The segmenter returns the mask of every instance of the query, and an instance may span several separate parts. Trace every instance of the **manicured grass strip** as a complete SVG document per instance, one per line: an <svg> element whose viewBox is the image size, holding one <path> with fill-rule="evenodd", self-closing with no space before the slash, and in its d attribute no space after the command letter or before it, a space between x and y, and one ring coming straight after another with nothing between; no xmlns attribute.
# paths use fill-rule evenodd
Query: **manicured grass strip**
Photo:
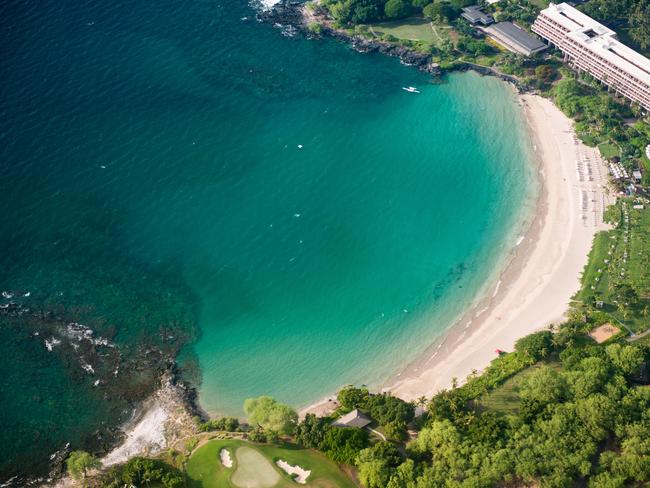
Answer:
<svg viewBox="0 0 650 488"><path fill-rule="evenodd" d="M237 460L235 454L236 449L242 445L242 441L236 440L221 440L217 441L210 441L197 449L192 455L188 461L186 467L186 472L189 488L221 488L231 486L229 481L230 477L237 467ZM232 468L226 468L221 464L220 457L220 452L222 448L226 448L230 450L231 457L233 464Z"/></svg>
<svg viewBox="0 0 650 488"><path fill-rule="evenodd" d="M555 361L548 363L538 363L518 373L490 392L475 401L475 405L481 410L487 410L502 414L517 414L519 407L519 390L524 381L537 369L543 365L549 366L560 371L561 365Z"/></svg>
<svg viewBox="0 0 650 488"><path fill-rule="evenodd" d="M582 287L575 298L589 310L594 310L594 301L603 301L603 307L597 310L608 313L613 318L616 326L623 324L633 332L642 332L650 327L650 210L647 205L640 209L633 209L634 201L630 199L621 199L616 205L609 208L607 214L616 224L614 229L599 233L595 239L582 278ZM631 286L638 296L638 300L623 312L617 305L616 287L622 285ZM625 203L629 220L628 226L624 221L623 203Z"/></svg>
<svg viewBox="0 0 650 488"><path fill-rule="evenodd" d="M298 465L305 469L308 469L312 471L306 486L316 486L319 488L355 488L355 486L339 468L336 464L319 452L311 450L301 449L294 445L284 444L282 446L270 445L261 445L257 446L259 450L266 454L273 462L280 459L287 461L290 465Z"/></svg>
<svg viewBox="0 0 650 488"><path fill-rule="evenodd" d="M379 35L391 35L399 39L426 42L430 44L437 44L439 40L433 30L430 22L422 18L410 18L397 21L386 22L379 24L374 24L371 26L374 32Z"/></svg>
<svg viewBox="0 0 650 488"><path fill-rule="evenodd" d="M614 144L605 143L599 145L598 148L601 154L604 158L609 159L620 156L620 151L619 147Z"/></svg>

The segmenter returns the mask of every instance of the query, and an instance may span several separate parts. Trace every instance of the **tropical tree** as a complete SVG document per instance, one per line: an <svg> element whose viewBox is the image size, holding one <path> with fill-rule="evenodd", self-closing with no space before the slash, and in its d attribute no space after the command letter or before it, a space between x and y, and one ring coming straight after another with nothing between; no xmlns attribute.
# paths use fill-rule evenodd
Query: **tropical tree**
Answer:
<svg viewBox="0 0 650 488"><path fill-rule="evenodd" d="M553 351L553 337L551 331L542 331L531 334L520 339L515 344L515 350L524 353L534 360L539 360L548 356Z"/></svg>
<svg viewBox="0 0 650 488"><path fill-rule="evenodd" d="M384 7L384 11L386 18L391 19L397 19L401 18L406 17L411 13L412 6L409 0L388 0Z"/></svg>
<svg viewBox="0 0 650 488"><path fill-rule="evenodd" d="M629 19L630 31L631 37L639 44L642 49L646 49L650 48L650 2L644 1L639 1L636 7L632 11Z"/></svg>
<svg viewBox="0 0 650 488"><path fill-rule="evenodd" d="M307 414L304 419L296 428L295 434L297 443L303 447L317 449L321 446L327 432L331 427L329 418L323 417L318 417L313 414Z"/></svg>
<svg viewBox="0 0 650 488"><path fill-rule="evenodd" d="M253 425L257 425L269 433L277 435L287 435L293 433L298 420L298 416L295 410L285 404L279 402L268 396L259 396L261 397L247 399L244 403L244 409L249 421Z"/></svg>
<svg viewBox="0 0 650 488"><path fill-rule="evenodd" d="M71 453L66 461L67 470L71 477L77 480L83 480L86 478L88 470L99 468L101 465L100 461L94 456L86 451L76 450Z"/></svg>
<svg viewBox="0 0 650 488"><path fill-rule="evenodd" d="M364 387L358 388L352 385L348 385L338 392L337 398L341 406L347 409L364 408L370 396L368 389Z"/></svg>

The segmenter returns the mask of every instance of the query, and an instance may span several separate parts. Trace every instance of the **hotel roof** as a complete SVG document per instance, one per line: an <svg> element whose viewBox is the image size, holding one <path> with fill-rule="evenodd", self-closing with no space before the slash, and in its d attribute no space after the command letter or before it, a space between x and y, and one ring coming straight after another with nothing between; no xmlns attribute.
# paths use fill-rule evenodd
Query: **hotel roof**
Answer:
<svg viewBox="0 0 650 488"><path fill-rule="evenodd" d="M355 409L338 419L331 423L332 426L343 427L355 427L362 428L371 423L371 420L357 409Z"/></svg>
<svg viewBox="0 0 650 488"><path fill-rule="evenodd" d="M491 27L491 31L496 31L500 34L519 47L520 49L529 53L534 53L546 49L547 47L544 43L528 34L527 32L510 22L499 22Z"/></svg>
<svg viewBox="0 0 650 488"><path fill-rule="evenodd" d="M614 31L605 26L566 3L556 5L551 3L548 8L543 10L542 13L568 30L567 37L586 47L590 50L615 66L632 75L650 85L650 60L622 43L617 39Z"/></svg>
<svg viewBox="0 0 650 488"><path fill-rule="evenodd" d="M473 24L480 23L484 25L488 25L494 22L494 20L492 16L482 11L481 7L474 5L473 6L463 7L461 16Z"/></svg>

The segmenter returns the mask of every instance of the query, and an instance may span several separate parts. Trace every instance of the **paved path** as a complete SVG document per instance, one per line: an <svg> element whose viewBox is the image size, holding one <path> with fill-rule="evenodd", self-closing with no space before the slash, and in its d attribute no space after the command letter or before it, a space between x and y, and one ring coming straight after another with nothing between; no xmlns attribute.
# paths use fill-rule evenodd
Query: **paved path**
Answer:
<svg viewBox="0 0 650 488"><path fill-rule="evenodd" d="M387 441L386 437L381 433L376 430L369 427L367 427L368 430L374 433L380 437L383 441Z"/></svg>

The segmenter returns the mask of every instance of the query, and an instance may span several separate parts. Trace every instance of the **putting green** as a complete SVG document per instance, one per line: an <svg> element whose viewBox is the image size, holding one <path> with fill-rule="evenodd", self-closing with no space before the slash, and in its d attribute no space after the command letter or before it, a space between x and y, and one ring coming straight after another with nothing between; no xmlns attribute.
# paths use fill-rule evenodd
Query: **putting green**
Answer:
<svg viewBox="0 0 650 488"><path fill-rule="evenodd" d="M356 488L355 484L341 471L337 465L320 453L312 450L302 449L292 444L255 444L236 439L215 439L207 442L193 452L186 465L187 488ZM305 485L299 484L277 466L275 462L280 459L284 460L290 464L299 466L312 471ZM230 451L233 464L232 468L225 467L221 462L220 453L223 448Z"/></svg>
<svg viewBox="0 0 650 488"><path fill-rule="evenodd" d="M231 483L240 488L270 488L277 484L281 478L279 474L267 459L259 452L249 447L239 447L235 454L238 462L237 467L231 478Z"/></svg>

